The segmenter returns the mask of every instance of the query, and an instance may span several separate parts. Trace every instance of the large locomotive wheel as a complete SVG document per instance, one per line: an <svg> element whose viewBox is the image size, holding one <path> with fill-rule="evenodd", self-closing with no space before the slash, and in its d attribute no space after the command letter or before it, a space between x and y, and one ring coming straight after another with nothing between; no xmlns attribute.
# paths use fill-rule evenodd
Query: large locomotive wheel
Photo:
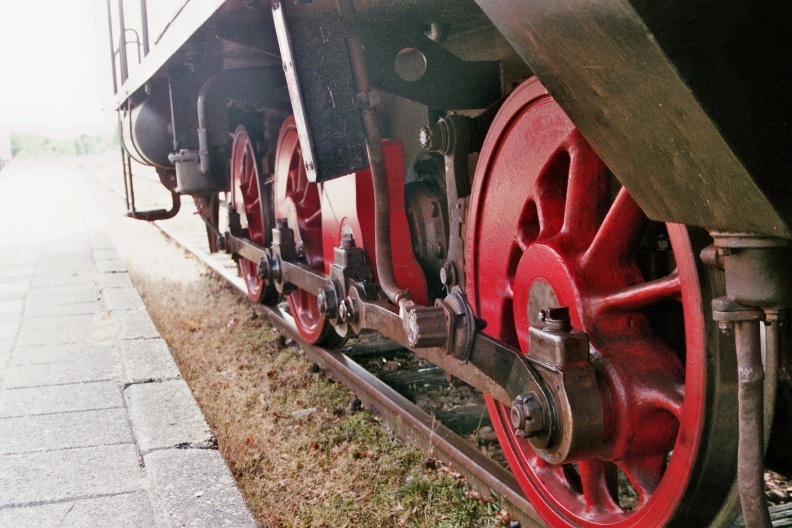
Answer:
<svg viewBox="0 0 792 528"><path fill-rule="evenodd" d="M275 164L275 209L277 217L287 219L289 227L293 229L298 249L308 266L324 272L321 205L318 185L310 183L307 177L294 118L291 116L284 121L279 134ZM326 319L320 315L316 296L298 288L288 296L289 307L300 335L307 341L314 344L335 344L339 339L338 335Z"/></svg>
<svg viewBox="0 0 792 528"><path fill-rule="evenodd" d="M704 526L710 524L723 505L735 476L736 444L736 372L730 340L717 331L709 313L710 300L722 287L720 273L700 265L697 256L705 236L682 225L650 223L628 193L617 183L559 106L536 79L525 82L510 96L496 118L482 150L475 179L468 232L468 295L478 316L487 322L487 333L528 351L528 326L539 325L538 310L554 305L569 306L573 327L588 333L604 411L605 434L600 445L563 465L553 465L541 458L526 439L514 435L507 407L490 399L487 404L499 439L516 478L540 515L552 526Z"/></svg>
<svg viewBox="0 0 792 528"><path fill-rule="evenodd" d="M261 179L258 167L258 159L246 129L241 124L236 130L233 137L231 164L231 206L239 220L231 222L233 230L241 230L240 234L260 246L265 246L268 232L272 229L271 220L267 220L265 202L268 198L267 189ZM254 302L274 302L277 298L277 293L274 288L265 286L258 273L257 263L239 257L238 264L239 272L245 283L249 298Z"/></svg>

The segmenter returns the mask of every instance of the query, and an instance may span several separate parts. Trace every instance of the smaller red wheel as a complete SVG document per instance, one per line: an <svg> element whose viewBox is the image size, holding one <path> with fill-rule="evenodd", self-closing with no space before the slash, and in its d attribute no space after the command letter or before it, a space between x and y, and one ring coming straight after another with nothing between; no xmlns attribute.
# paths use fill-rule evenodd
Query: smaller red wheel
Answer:
<svg viewBox="0 0 792 528"><path fill-rule="evenodd" d="M240 125L236 130L233 137L231 164L231 207L238 217L238 221L232 222L232 229L236 228L242 236L261 246L265 245L265 233L272 228L265 219L262 196L267 197L258 168L258 159L249 136L244 126ZM265 286L258 273L257 263L239 257L238 264L239 272L245 283L249 298L254 302L273 302L277 297L274 288Z"/></svg>
<svg viewBox="0 0 792 528"><path fill-rule="evenodd" d="M289 116L282 125L278 139L275 166L275 206L276 218L287 218L288 226L293 229L298 251L303 257L307 265L315 269L324 271L321 204L318 186L309 182L306 173L294 117ZM336 344L340 338L332 326L319 312L316 296L303 290L296 290L288 296L289 307L300 335L308 342L314 344Z"/></svg>

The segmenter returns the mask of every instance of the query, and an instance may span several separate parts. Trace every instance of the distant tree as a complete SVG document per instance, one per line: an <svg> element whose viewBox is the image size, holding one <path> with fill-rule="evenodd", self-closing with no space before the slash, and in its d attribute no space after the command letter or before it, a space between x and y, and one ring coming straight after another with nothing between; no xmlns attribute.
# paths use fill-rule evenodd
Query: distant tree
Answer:
<svg viewBox="0 0 792 528"><path fill-rule="evenodd" d="M112 134L97 136L84 135L71 139L55 139L33 134L11 133L11 149L12 157L74 155L98 154L119 146L116 135Z"/></svg>

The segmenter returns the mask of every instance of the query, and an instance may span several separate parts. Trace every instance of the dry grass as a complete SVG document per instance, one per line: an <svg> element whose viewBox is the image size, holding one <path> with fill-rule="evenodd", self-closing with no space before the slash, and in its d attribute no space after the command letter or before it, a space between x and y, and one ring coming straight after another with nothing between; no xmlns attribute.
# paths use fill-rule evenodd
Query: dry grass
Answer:
<svg viewBox="0 0 792 528"><path fill-rule="evenodd" d="M220 448L256 517L264 527L313 526L361 526L460 527L499 526L506 516L495 503L480 499L453 470L424 463L426 453L397 442L376 417L365 411L349 416L346 411L353 394L321 373L310 376L308 362L298 348L279 342L276 332L242 298L148 226L125 222L123 239L115 241L156 324L169 345L219 441Z"/></svg>

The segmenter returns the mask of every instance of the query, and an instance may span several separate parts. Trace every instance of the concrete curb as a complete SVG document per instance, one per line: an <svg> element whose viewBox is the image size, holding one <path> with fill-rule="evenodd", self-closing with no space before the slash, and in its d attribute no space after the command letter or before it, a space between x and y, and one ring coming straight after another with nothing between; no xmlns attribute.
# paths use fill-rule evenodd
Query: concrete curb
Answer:
<svg viewBox="0 0 792 528"><path fill-rule="evenodd" d="M147 488L157 526L164 527L188 526L211 528L225 526L244 528L258 526L224 461L217 450L217 442L187 384L183 379L167 345L158 332L115 249L100 237L101 247L93 246L102 299L115 329L120 360L123 395L129 414L132 431L141 455L143 467L148 483Z"/></svg>

